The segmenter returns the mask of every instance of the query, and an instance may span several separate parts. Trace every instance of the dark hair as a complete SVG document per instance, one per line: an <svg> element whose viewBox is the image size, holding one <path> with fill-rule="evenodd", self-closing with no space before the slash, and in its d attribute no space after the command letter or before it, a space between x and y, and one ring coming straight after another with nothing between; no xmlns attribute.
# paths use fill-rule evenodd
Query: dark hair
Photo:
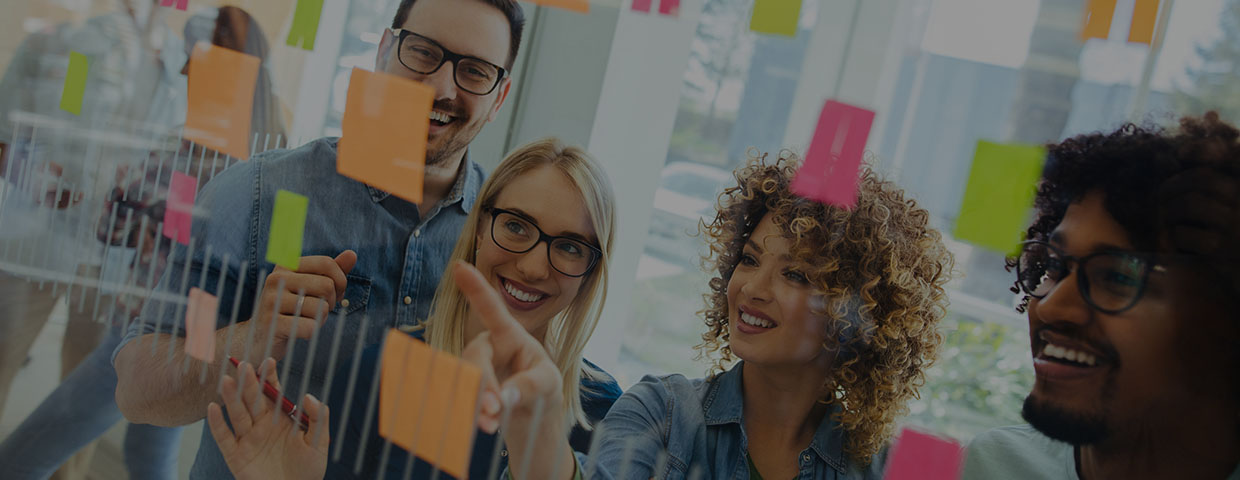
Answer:
<svg viewBox="0 0 1240 480"><path fill-rule="evenodd" d="M511 71L521 43L525 21L523 9L515 0L480 0L492 6L502 12L507 20L510 28L510 46L508 56L504 64L505 69ZM402 0L393 20L391 29L401 29L409 17L409 13L416 0Z"/></svg>
<svg viewBox="0 0 1240 480"><path fill-rule="evenodd" d="M1045 241L1062 220L1068 207L1089 193L1097 191L1103 193L1105 209L1125 231L1133 245L1139 250L1153 252L1160 250L1160 240L1166 229L1159 217L1159 188L1165 180L1187 169L1204 166L1233 168L1240 156L1240 130L1222 121L1216 113L1210 112L1202 117L1182 117L1179 128L1171 130L1156 126L1144 126L1128 123L1109 133L1098 132L1079 135L1048 146L1047 162L1035 198L1035 219L1026 232L1026 239ZM1007 266L1010 271L1015 267L1016 258L1007 258ZM1028 301L1027 296L1018 309L1023 312ZM1022 293L1014 283L1012 292Z"/></svg>

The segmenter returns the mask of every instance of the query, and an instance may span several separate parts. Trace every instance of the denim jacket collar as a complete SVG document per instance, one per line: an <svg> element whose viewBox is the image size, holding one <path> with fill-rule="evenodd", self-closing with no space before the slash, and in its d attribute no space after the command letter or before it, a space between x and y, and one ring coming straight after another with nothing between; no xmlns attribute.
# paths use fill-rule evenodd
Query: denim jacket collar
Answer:
<svg viewBox="0 0 1240 480"><path fill-rule="evenodd" d="M737 363L733 368L718 375L714 378L704 400L705 421L708 426L715 426L733 423L743 428L743 415L742 362ZM843 474L847 469L847 461L843 450L845 439L844 433L832 416L838 411L838 406L833 405L820 423L809 448L824 462Z"/></svg>
<svg viewBox="0 0 1240 480"><path fill-rule="evenodd" d="M464 174L458 173L456 180L448 196L441 201L441 205L451 205L458 202L462 212L468 214L477 196L479 188L466 188L471 185L480 185L481 180L472 168L468 152L467 150L461 161L460 171ZM391 194L367 184L367 189L373 202L377 204L388 198Z"/></svg>

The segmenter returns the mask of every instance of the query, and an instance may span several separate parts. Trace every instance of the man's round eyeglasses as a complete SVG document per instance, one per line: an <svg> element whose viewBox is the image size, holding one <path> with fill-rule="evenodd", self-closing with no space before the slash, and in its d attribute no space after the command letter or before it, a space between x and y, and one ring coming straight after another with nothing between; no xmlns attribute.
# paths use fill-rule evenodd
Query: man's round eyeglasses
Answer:
<svg viewBox="0 0 1240 480"><path fill-rule="evenodd" d="M454 79L457 86L467 92L477 95L489 95L508 73L504 68L476 57L462 55L449 51L433 40L403 29L395 29L391 31L398 36L398 58L402 65L414 72L425 75L433 74L446 63L451 61L454 65Z"/></svg>
<svg viewBox="0 0 1240 480"><path fill-rule="evenodd" d="M1154 263L1147 257L1133 253L1116 251L1100 251L1078 259L1067 255L1061 250L1045 241L1024 241L1017 265L1018 282L1024 293L1041 300L1052 291L1059 282L1075 271L1077 275L1077 286L1080 294L1087 304L1098 311L1109 314L1117 314L1134 306L1143 295L1151 272L1166 272L1165 267Z"/></svg>

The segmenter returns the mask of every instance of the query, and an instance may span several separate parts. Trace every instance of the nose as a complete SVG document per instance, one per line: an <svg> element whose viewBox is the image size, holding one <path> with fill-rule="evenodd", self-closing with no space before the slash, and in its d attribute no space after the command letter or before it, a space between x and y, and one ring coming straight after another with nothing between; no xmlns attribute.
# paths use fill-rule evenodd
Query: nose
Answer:
<svg viewBox="0 0 1240 480"><path fill-rule="evenodd" d="M764 302L770 301L772 298L770 290L773 269L763 266L753 275L746 278L740 290L743 296L753 301Z"/></svg>
<svg viewBox="0 0 1240 480"><path fill-rule="evenodd" d="M1071 323L1082 325L1088 322L1093 313L1091 308L1083 297L1078 283L1081 279L1078 268L1074 268L1068 275L1058 281L1042 299L1033 299L1030 308L1030 314L1045 324L1063 323Z"/></svg>
<svg viewBox="0 0 1240 480"><path fill-rule="evenodd" d="M429 75L425 75L421 82L435 89L436 93L435 101L446 100L452 100L456 98L457 94L457 88L454 77L455 68L455 63L450 61L444 63L439 69Z"/></svg>
<svg viewBox="0 0 1240 480"><path fill-rule="evenodd" d="M517 270L523 277L523 279L532 281L543 280L549 277L550 273L550 267L548 253L548 249L543 241L533 247L530 251L520 254L520 258L516 264Z"/></svg>

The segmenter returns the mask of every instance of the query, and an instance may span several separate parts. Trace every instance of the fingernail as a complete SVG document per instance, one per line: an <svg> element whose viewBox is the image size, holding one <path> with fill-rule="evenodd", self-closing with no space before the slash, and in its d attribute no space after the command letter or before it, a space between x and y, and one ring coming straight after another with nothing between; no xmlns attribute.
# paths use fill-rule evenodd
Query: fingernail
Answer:
<svg viewBox="0 0 1240 480"><path fill-rule="evenodd" d="M312 404L318 405L322 403L313 395L308 393L305 395L308 401L314 403Z"/></svg>
<svg viewBox="0 0 1240 480"><path fill-rule="evenodd" d="M493 393L487 392L483 394L482 404L483 408L483 413L488 414L496 414L501 410L502 406L498 397Z"/></svg>
<svg viewBox="0 0 1240 480"><path fill-rule="evenodd" d="M521 396L520 391L516 387L508 386L503 389L501 396L503 400L503 404L511 407L518 404Z"/></svg>

